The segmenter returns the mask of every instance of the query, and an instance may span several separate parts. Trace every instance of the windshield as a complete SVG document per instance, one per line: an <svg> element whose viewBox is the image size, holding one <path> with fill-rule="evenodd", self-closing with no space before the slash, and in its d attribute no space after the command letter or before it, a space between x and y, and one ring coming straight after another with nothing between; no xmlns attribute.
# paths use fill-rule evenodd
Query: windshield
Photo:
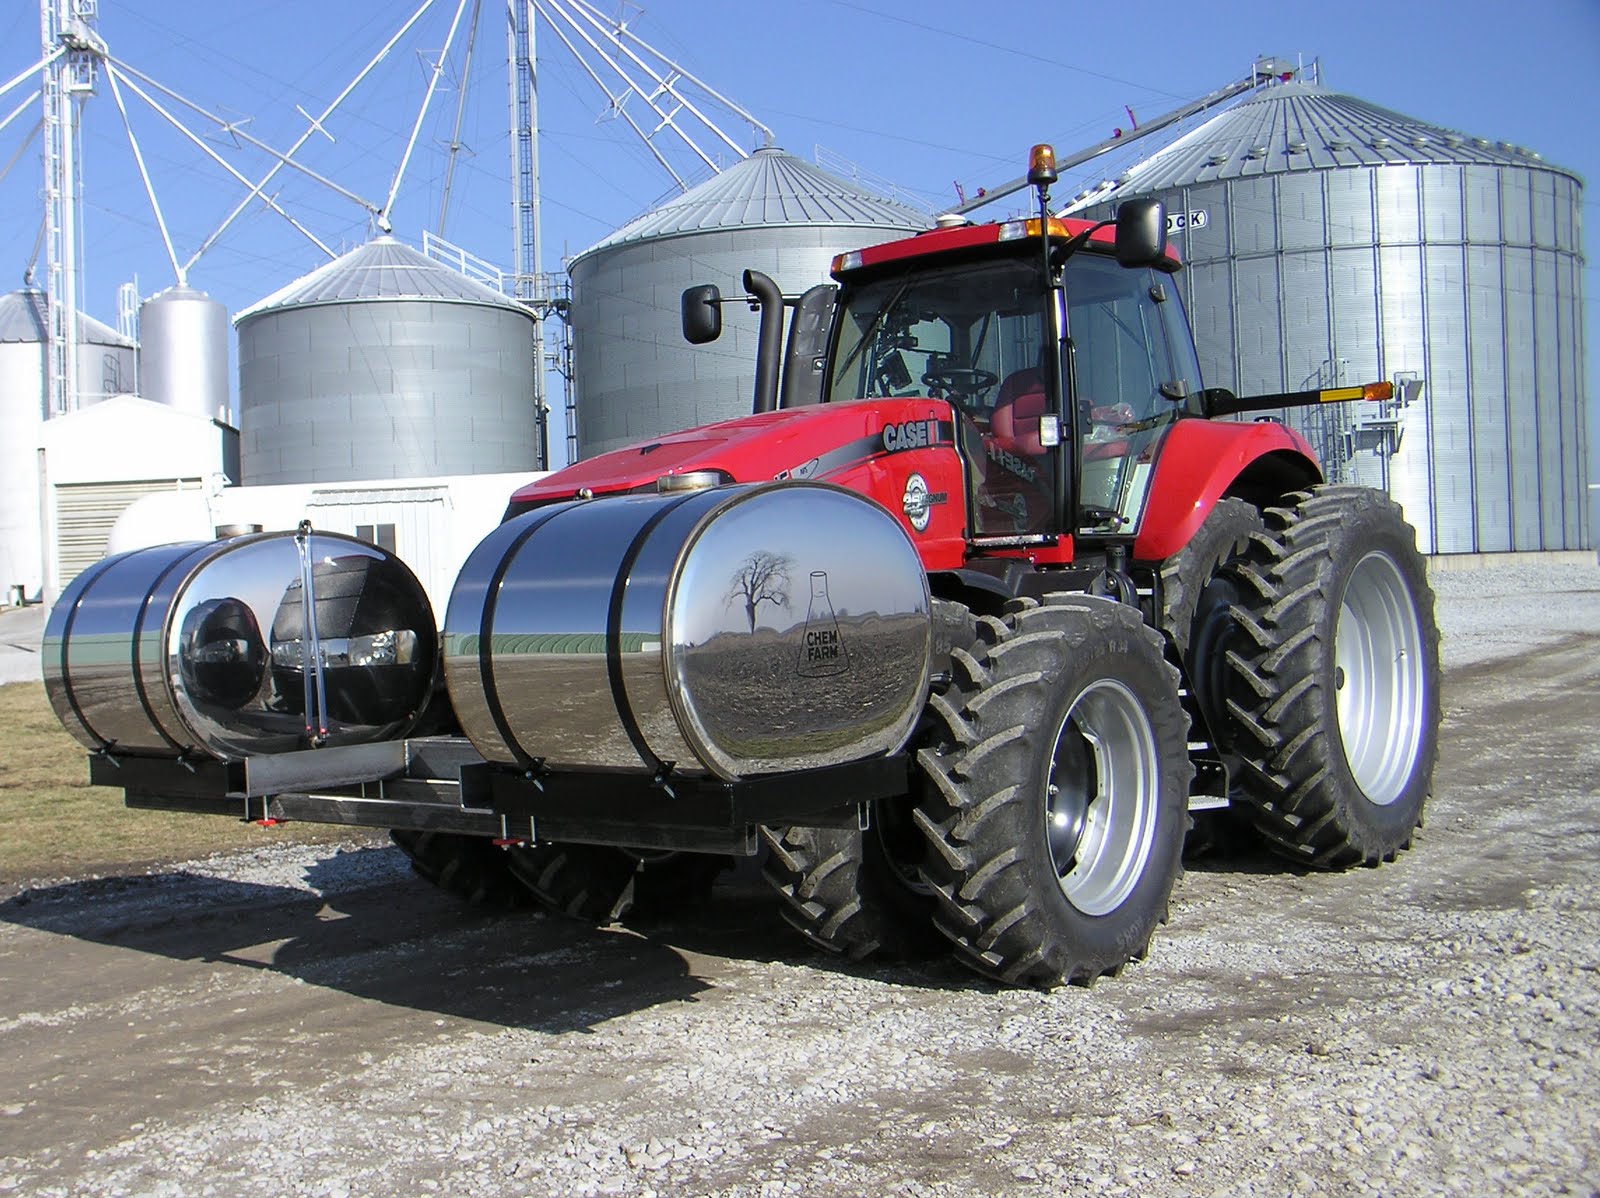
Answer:
<svg viewBox="0 0 1600 1198"><path fill-rule="evenodd" d="M1051 533L1058 523L1053 462L1039 435L1040 417L1045 414L1046 392L1039 368L1046 289L1037 256L929 269L922 265L909 275L886 277L851 290L844 304L828 397L834 402L865 398L926 396L949 401L960 415L958 433L969 470L974 536L1025 536Z"/></svg>
<svg viewBox="0 0 1600 1198"><path fill-rule="evenodd" d="M881 279L852 290L844 312L828 396L833 402L861 398L924 396L947 399L981 421L993 407L1000 382L1013 371L1037 367L1044 288L1038 261L985 262L933 270L920 267L914 275Z"/></svg>

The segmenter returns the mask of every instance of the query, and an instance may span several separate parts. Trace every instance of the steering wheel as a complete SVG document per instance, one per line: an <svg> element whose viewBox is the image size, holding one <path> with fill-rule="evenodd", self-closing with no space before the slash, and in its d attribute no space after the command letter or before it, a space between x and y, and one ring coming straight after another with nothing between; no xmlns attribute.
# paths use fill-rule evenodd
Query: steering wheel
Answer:
<svg viewBox="0 0 1600 1198"><path fill-rule="evenodd" d="M941 366L924 374L921 380L924 386L946 393L966 397L975 397L995 386L999 380L995 373L982 369Z"/></svg>

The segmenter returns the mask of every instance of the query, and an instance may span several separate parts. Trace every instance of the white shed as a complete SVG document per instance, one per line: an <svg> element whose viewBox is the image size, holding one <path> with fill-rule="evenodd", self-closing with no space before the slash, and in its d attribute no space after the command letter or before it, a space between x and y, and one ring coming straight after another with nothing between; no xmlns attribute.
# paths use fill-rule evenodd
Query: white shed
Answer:
<svg viewBox="0 0 1600 1198"><path fill-rule="evenodd" d="M198 492L237 471L237 432L213 420L124 394L44 423L40 429L47 551L45 589L52 596L78 573L106 554L109 535L118 518L130 504L146 495L185 490Z"/></svg>

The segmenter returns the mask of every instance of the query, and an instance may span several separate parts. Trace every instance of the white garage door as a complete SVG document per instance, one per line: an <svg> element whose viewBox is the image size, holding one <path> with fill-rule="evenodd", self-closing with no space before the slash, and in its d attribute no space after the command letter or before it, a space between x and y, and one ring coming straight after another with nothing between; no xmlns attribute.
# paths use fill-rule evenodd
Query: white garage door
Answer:
<svg viewBox="0 0 1600 1198"><path fill-rule="evenodd" d="M190 479L59 485L54 487L57 545L57 588L64 586L83 570L105 556L109 534L118 517L136 500L150 494L172 491L200 489L200 479Z"/></svg>

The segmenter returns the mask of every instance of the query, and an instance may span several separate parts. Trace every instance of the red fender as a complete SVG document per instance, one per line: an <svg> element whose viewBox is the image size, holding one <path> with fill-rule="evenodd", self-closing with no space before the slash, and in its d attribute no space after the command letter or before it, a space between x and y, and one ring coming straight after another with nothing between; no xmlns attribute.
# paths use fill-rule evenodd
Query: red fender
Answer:
<svg viewBox="0 0 1600 1198"><path fill-rule="evenodd" d="M1244 423L1185 418L1172 426L1157 458L1143 519L1134 546L1135 561L1166 561L1188 544L1214 506L1241 476L1250 472L1252 484L1279 494L1323 480L1311 445L1296 431L1274 421Z"/></svg>

